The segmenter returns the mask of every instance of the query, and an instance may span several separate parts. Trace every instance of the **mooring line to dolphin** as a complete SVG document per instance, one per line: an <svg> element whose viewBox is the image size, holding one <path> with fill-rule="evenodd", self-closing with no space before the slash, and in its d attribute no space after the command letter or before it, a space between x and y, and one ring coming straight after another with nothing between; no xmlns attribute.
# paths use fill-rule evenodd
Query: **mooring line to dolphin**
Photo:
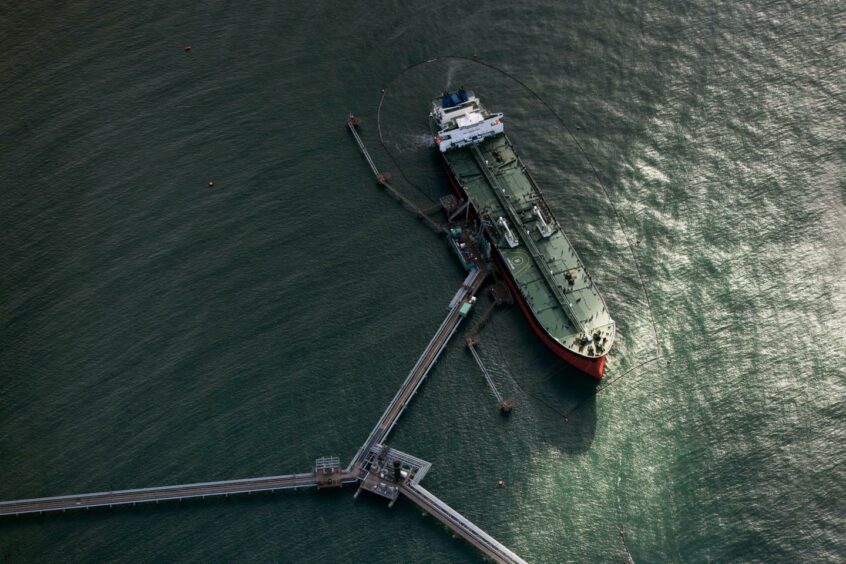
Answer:
<svg viewBox="0 0 846 564"><path fill-rule="evenodd" d="M568 422L571 415L577 411L590 400L628 375L642 367L666 357L659 356L655 356L641 362L625 371L621 375L599 385L586 397L579 401L567 411L563 411L554 406L543 397L532 392L523 386L514 375L514 371L507 357L502 357L507 369L507 373L512 382L525 394L539 402L545 407L559 416ZM488 326L492 327L494 337L500 351L502 348L502 343L496 321L492 319Z"/></svg>

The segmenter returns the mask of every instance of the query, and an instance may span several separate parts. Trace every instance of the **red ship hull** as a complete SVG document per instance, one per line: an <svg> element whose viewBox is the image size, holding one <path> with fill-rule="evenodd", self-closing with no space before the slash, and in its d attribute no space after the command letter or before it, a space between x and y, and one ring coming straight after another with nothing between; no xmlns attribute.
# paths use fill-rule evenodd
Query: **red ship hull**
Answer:
<svg viewBox="0 0 846 564"><path fill-rule="evenodd" d="M540 339L552 352L572 366L591 377L598 380L602 379L606 362L606 355L596 358L588 358L577 355L560 344L548 334L537 320L521 294L518 290L510 272L498 252L494 251L493 255L499 272L508 285L526 319L534 332ZM451 187L457 197L466 198L463 190L454 178L446 162L443 161Z"/></svg>
<svg viewBox="0 0 846 564"><path fill-rule="evenodd" d="M509 271L498 253L494 252L495 261L502 278L506 281L520 308L534 332L548 348L560 358L587 375L598 380L602 379L606 362L606 355L592 359L577 355L564 347L550 336L546 332L536 319L517 288Z"/></svg>

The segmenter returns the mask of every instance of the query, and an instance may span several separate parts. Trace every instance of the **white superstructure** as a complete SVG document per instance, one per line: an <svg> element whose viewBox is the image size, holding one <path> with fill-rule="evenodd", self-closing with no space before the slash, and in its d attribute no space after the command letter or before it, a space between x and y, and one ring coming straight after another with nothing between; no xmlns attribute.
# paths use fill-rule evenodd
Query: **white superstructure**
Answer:
<svg viewBox="0 0 846 564"><path fill-rule="evenodd" d="M488 137L504 132L503 113L490 114L486 111L474 94L463 89L453 94L445 93L442 97L434 101L431 116L439 129L435 141L442 153L454 147L461 147L477 143Z"/></svg>

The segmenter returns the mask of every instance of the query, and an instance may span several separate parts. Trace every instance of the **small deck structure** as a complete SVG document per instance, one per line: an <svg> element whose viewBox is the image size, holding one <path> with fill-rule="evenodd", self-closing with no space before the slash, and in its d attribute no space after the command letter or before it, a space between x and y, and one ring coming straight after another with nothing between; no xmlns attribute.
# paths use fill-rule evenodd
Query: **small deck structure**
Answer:
<svg viewBox="0 0 846 564"><path fill-rule="evenodd" d="M342 487L344 474L338 457L322 457L315 460L314 476L318 489L334 487Z"/></svg>
<svg viewBox="0 0 846 564"><path fill-rule="evenodd" d="M372 449L368 452L359 475L361 482L355 496L356 497L364 490L386 498L390 500L389 507L392 507L399 495L401 486L406 483L419 483L431 467L431 463L395 449L382 445L375 445Z"/></svg>

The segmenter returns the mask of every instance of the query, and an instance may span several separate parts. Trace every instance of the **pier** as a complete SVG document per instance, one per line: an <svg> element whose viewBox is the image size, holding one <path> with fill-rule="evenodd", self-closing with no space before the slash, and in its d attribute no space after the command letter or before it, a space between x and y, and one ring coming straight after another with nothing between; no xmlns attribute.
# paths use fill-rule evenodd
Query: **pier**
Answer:
<svg viewBox="0 0 846 564"><path fill-rule="evenodd" d="M524 560L474 524L437 497L418 484L406 483L400 489L401 493L419 506L427 513L435 517L449 528L496 562L510 564L527 564Z"/></svg>
<svg viewBox="0 0 846 564"><path fill-rule="evenodd" d="M355 466L361 464L364 458L374 445L383 442L394 426L410 400L425 378L464 317L461 312L461 307L471 299L481 286L486 276L485 272L475 268L469 274L451 301L448 314L379 420L347 469L347 471L353 471Z"/></svg>
<svg viewBox="0 0 846 564"><path fill-rule="evenodd" d="M169 501L180 501L188 499L279 491L283 490L319 487L321 476L316 468L315 472L256 478L134 489L40 498L0 502L0 516L17 515L116 506ZM359 479L350 473L341 473L339 485L356 483Z"/></svg>
<svg viewBox="0 0 846 564"><path fill-rule="evenodd" d="M467 339L467 346L480 369L492 393L496 399L500 410L504 413L510 413L513 407L513 400L509 399L504 399L495 384L492 377L483 362L476 349L477 341L476 337L472 336Z"/></svg>
<svg viewBox="0 0 846 564"><path fill-rule="evenodd" d="M495 307L513 304L513 297L504 282L499 279L490 290L490 299L487 305L475 317L466 340L467 347L481 371L488 386L496 399L499 409L504 413L510 413L513 408L513 400L504 398L499 391L491 375L478 352L477 347L480 343L478 332L486 323Z"/></svg>
<svg viewBox="0 0 846 564"><path fill-rule="evenodd" d="M384 187L386 191L399 201L409 210L436 232L442 233L444 228L429 217L429 213L440 210L440 206L436 206L427 211L420 208L412 202L395 188L390 184L391 174L387 172L381 172L376 165L366 148L357 130L361 120L350 114L347 120L347 126L369 166L380 185Z"/></svg>
<svg viewBox="0 0 846 564"><path fill-rule="evenodd" d="M385 445L386 439L475 302L475 297L488 275L488 269L480 255L474 254L463 259L464 265L471 264L468 275L449 303L445 318L363 444L346 468L342 468L338 457L323 457L316 460L312 472L264 477L37 498L0 502L0 516L14 516L96 508L124 506L286 490L334 488L359 484L355 497L364 491L389 499L389 508L403 495L495 562L525 564L521 558L448 505L422 487L420 483L432 466L429 462ZM350 115L347 124L378 182L436 230L443 233L443 228L388 184L386 173L379 172L357 132L358 120ZM499 395L492 381L483 369L495 394Z"/></svg>

